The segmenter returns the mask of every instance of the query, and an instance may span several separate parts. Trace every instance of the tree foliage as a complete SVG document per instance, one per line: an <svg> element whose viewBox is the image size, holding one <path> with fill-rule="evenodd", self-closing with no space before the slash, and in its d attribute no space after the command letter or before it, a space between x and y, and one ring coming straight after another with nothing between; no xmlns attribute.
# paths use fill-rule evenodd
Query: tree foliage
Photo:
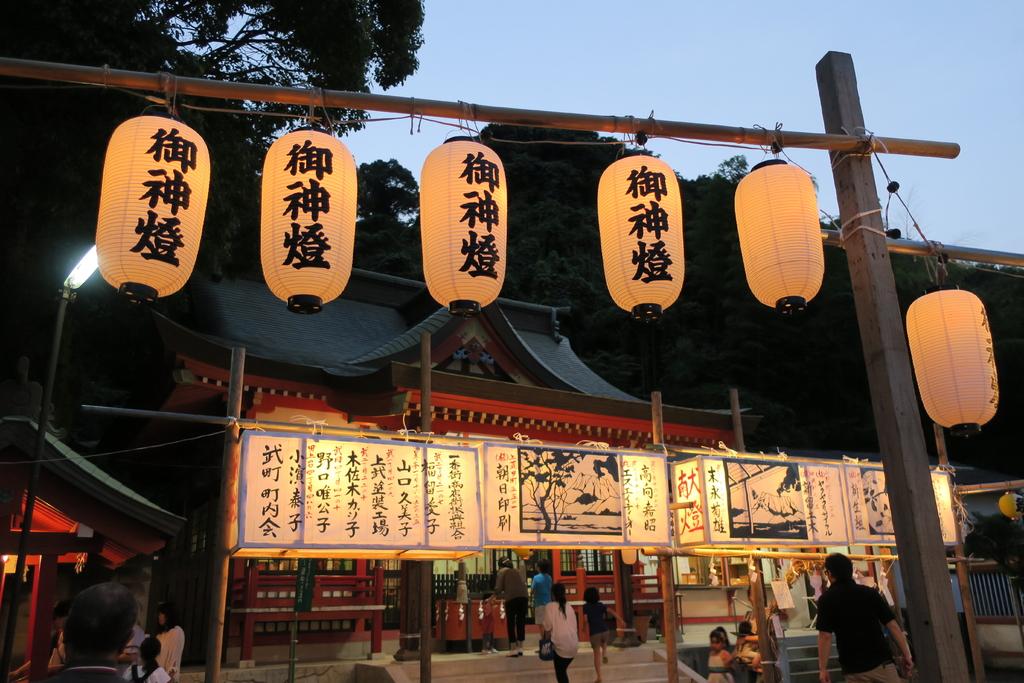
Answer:
<svg viewBox="0 0 1024 683"><path fill-rule="evenodd" d="M399 84L416 70L423 11L421 0L377 0L310 2L220 0L54 0L6 5L0 33L4 56L190 76L296 86L315 86L362 91ZM5 240L0 256L0 304L4 331L17 330L0 338L0 374L9 374L18 355L29 355L36 377L44 366L57 289L68 271L94 239L104 152L111 133L120 122L155 105L116 88L38 84L12 78L0 80L0 129L4 130L4 163L0 168L0 204ZM259 276L259 174L268 143L290 122L258 113L305 115L308 107L259 106L173 97L180 114L208 141L213 169L198 271L210 274ZM138 368L158 361L159 346L144 318L117 300L103 283L91 282L82 293L68 324L69 362L62 367L62 396L105 402L138 388ZM358 126L364 112L332 111L326 113L337 125ZM160 310L172 312L188 309L185 293L160 302ZM253 113L232 115L189 109L185 105L227 107ZM75 339L104 340L102 344L75 345Z"/></svg>

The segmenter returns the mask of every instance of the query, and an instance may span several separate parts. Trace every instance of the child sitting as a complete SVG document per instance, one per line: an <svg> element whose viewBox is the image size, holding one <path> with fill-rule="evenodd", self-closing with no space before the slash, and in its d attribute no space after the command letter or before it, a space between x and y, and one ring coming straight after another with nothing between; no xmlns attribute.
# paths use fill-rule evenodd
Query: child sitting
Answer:
<svg viewBox="0 0 1024 683"><path fill-rule="evenodd" d="M710 649L708 659L708 683L735 683L732 673L732 656L728 649L730 645L727 633L721 626L710 632Z"/></svg>

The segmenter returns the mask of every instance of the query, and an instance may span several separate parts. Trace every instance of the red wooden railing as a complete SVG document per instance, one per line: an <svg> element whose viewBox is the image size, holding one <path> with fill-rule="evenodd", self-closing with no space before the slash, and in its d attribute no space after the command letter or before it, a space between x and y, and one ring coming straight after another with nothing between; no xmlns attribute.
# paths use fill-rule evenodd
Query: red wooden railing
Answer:
<svg viewBox="0 0 1024 683"><path fill-rule="evenodd" d="M261 573L254 562L233 578L230 595L229 642L240 644L240 660L252 660L254 644L277 644L283 641L279 632L256 633L256 624L298 621L353 620L354 631L313 632L300 630L299 642L340 642L365 639L366 621L370 621L370 641L372 654L382 652L383 630L384 594L383 567L378 567L363 575L316 575L311 610L294 613L296 575Z"/></svg>

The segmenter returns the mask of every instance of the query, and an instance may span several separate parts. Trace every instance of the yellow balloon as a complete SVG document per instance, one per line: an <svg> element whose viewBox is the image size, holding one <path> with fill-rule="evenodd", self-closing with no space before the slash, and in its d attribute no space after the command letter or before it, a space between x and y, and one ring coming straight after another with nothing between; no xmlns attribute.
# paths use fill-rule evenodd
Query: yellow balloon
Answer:
<svg viewBox="0 0 1024 683"><path fill-rule="evenodd" d="M1021 516L1018 510L1018 502L1019 498L1018 494L1008 492L999 498L998 504L999 510L1006 516L1012 519L1017 519Z"/></svg>

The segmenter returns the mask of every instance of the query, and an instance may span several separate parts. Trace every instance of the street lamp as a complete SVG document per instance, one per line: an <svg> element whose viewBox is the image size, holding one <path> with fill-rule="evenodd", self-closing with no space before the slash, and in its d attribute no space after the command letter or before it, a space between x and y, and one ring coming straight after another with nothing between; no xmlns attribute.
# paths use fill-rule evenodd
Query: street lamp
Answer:
<svg viewBox="0 0 1024 683"><path fill-rule="evenodd" d="M46 427L48 423L66 311L69 303L74 299L76 290L83 285L98 267L97 252L95 244L82 258L66 278L62 286L42 399L37 419L37 434L27 490L24 514L21 527L13 586L9 592L8 618L4 638L0 672L10 672L14 634L17 622L19 601L25 568L41 463L46 443Z"/></svg>

